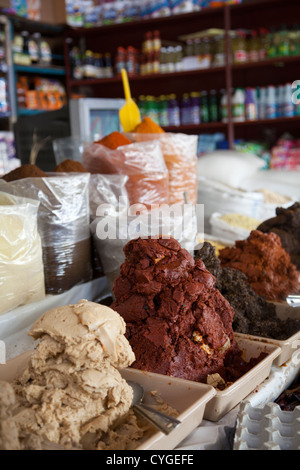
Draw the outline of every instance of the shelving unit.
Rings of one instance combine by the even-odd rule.
[[[300,2],[296,0],[254,0],[238,5],[228,5],[222,8],[208,9],[198,12],[120,24],[116,24],[90,29],[68,29],[65,33],[65,50],[66,82],[69,95],[89,92],[90,96],[100,97],[123,98],[123,90],[120,77],[76,81],[71,78],[70,69],[68,41],[84,38],[87,46],[96,52],[110,52],[115,55],[118,45],[140,47],[145,32],[158,29],[162,38],[175,41],[181,35],[211,28],[225,29],[226,34],[226,47],[227,59],[226,66],[183,72],[131,77],[130,80],[133,97],[137,97],[142,94],[150,94],[155,95],[175,93],[180,97],[186,92],[225,88],[227,92],[235,87],[263,86],[271,83],[277,85],[299,79],[298,72],[300,61],[300,56],[283,57],[242,64],[232,64],[229,58],[231,49],[229,31],[235,29],[252,29],[267,28],[272,26],[279,27],[283,24],[293,25],[300,16]],[[288,129],[299,137],[299,118],[282,118],[273,120],[251,121],[240,123],[234,123],[230,111],[228,123],[219,122],[169,128],[165,130],[190,133],[213,132],[220,130],[226,133],[231,148],[235,138],[246,138],[257,139],[266,133],[275,138]]]
[[[29,162],[29,157],[33,142],[33,135],[35,131],[38,136],[38,140],[42,140],[46,137],[56,138],[65,137],[70,134],[69,117],[69,112],[67,107],[54,111],[34,109],[19,108],[17,98],[17,83],[19,75],[25,75],[29,77],[38,76],[51,79],[57,78],[65,84],[65,79],[66,71],[64,63],[64,53],[62,53],[64,44],[64,34],[65,26],[59,26],[40,22],[12,15],[3,15],[7,27],[6,34],[7,42],[9,73],[9,85],[11,112],[9,116],[10,130],[14,130],[16,150],[17,155],[23,164]],[[52,51],[52,62],[49,66],[44,64],[30,65],[22,65],[14,63],[13,51],[12,46],[15,33],[27,30],[30,34],[38,32],[49,41]],[[39,155],[39,160],[45,160],[43,165],[46,170],[52,170],[55,163],[51,141],[42,150]],[[3,120],[0,115],[0,122]]]

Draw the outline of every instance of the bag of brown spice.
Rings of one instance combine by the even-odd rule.
[[[38,216],[38,227],[42,242],[46,293],[54,295],[60,294],[69,290],[76,285],[90,281],[92,277],[91,252],[91,241],[89,225],[90,220],[89,207],[89,192],[90,174],[84,173],[70,176],[65,174],[49,175],[45,177],[26,178],[15,181],[7,182],[0,180],[0,190],[4,192],[18,196],[28,197],[40,201]]]

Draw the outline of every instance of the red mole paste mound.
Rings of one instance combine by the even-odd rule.
[[[129,242],[124,249],[126,259],[114,284],[114,292],[116,300],[112,306],[124,319],[127,325],[127,337],[136,356],[134,368],[195,381],[205,382],[209,374],[218,373],[226,380],[236,378],[245,372],[245,367],[251,367],[241,360],[240,352],[236,344],[232,327],[234,311],[228,302],[214,286],[216,280],[207,270],[202,260],[195,260],[176,240],[150,239],[138,239]],[[227,361],[230,366],[230,371],[225,369]]]
[[[219,257],[221,262],[222,268],[232,268],[243,272],[247,277],[249,283],[257,294],[263,296],[268,300],[273,301],[284,301],[289,294],[295,294],[300,292],[300,274],[292,263],[289,255],[282,246],[279,236],[274,233],[263,233],[257,230],[252,231],[248,239],[236,242],[234,247],[227,247],[220,251]]]

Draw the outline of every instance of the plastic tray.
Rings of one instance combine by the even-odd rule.
[[[168,435],[154,431],[153,435],[140,444],[137,450],[172,450],[192,432],[202,421],[206,405],[209,401],[217,392],[214,388],[207,385],[176,378],[130,369],[126,369],[121,372],[123,377],[127,380],[131,380],[139,383],[144,387],[145,393],[144,402],[150,404],[154,402],[150,392],[157,391],[163,400],[178,411],[181,424],[173,431]],[[24,369],[32,352],[29,351],[8,362],[4,365],[0,366],[0,380],[13,381]],[[51,449],[51,445],[47,445],[47,449]],[[53,450],[58,447],[53,445]]]
[[[280,353],[281,351],[280,347],[273,344],[268,344],[236,336],[237,343],[243,352],[243,358],[249,360],[254,357],[258,357],[263,352],[267,353],[267,356],[254,367],[231,385],[223,391],[216,391],[216,395],[210,400],[205,409],[204,418],[210,421],[219,421],[222,417],[236,406],[260,384],[269,376],[273,362]]]
[[[239,333],[235,333],[236,337],[251,339],[253,340],[275,345],[281,348],[281,352],[275,360],[274,365],[279,367],[285,363],[289,360],[296,354],[297,354],[300,347],[300,331],[299,331],[289,338],[285,340],[278,340],[270,338],[262,337],[246,334]],[[283,320],[288,318],[300,318],[300,307],[291,307],[286,303],[274,303],[276,307],[276,313],[278,317]]]

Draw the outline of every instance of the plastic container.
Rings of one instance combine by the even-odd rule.
[[[275,360],[274,365],[279,367],[288,361],[295,355],[299,354],[300,342],[300,331],[285,340],[275,340],[275,339],[243,334],[239,333],[236,333],[236,337],[246,338],[274,345],[281,348],[281,352]],[[294,319],[300,319],[300,307],[295,308],[291,307],[286,303],[273,303],[276,307],[276,313],[278,317],[282,320],[289,318]]]
[[[243,356],[245,360],[250,360],[251,358],[258,357],[261,353],[265,353],[268,355],[248,372],[230,386],[223,391],[217,391],[216,395],[209,401],[205,409],[204,418],[210,421],[218,421],[238,404],[269,376],[273,362],[280,353],[281,349],[273,344],[268,344],[243,338],[237,337],[237,342],[240,348],[243,352]]]
[[[213,213],[210,219],[211,231],[214,237],[224,238],[231,241],[233,244],[237,240],[244,240],[248,238],[252,230],[248,230],[241,227],[233,226],[219,218],[223,215],[219,213]],[[258,219],[258,226],[260,222]]]
[[[255,218],[259,218],[261,209],[263,202],[263,198],[262,194],[254,192],[247,192],[232,188],[229,188],[222,184],[204,179],[200,179],[198,182],[198,204],[204,204],[205,209],[204,216],[205,232],[210,233],[218,238],[232,240],[236,240],[236,233],[233,228],[225,224],[220,227],[217,218],[219,216],[214,216],[213,221],[211,221],[212,214],[240,213]],[[213,229],[212,223],[215,225]]]
[[[150,435],[140,443],[136,450],[172,450],[190,434],[202,421],[206,405],[216,392],[213,388],[207,385],[166,376],[146,372],[128,368],[120,372],[124,379],[133,381],[141,384],[145,391],[144,403],[150,405],[156,403],[150,393],[154,391],[157,392],[164,402],[168,404],[178,412],[178,418],[182,423],[173,431],[168,436],[153,429]],[[32,353],[33,352],[29,351],[8,362],[6,365],[0,366],[0,380],[11,382],[24,370]],[[47,446],[51,451],[51,445]]]

